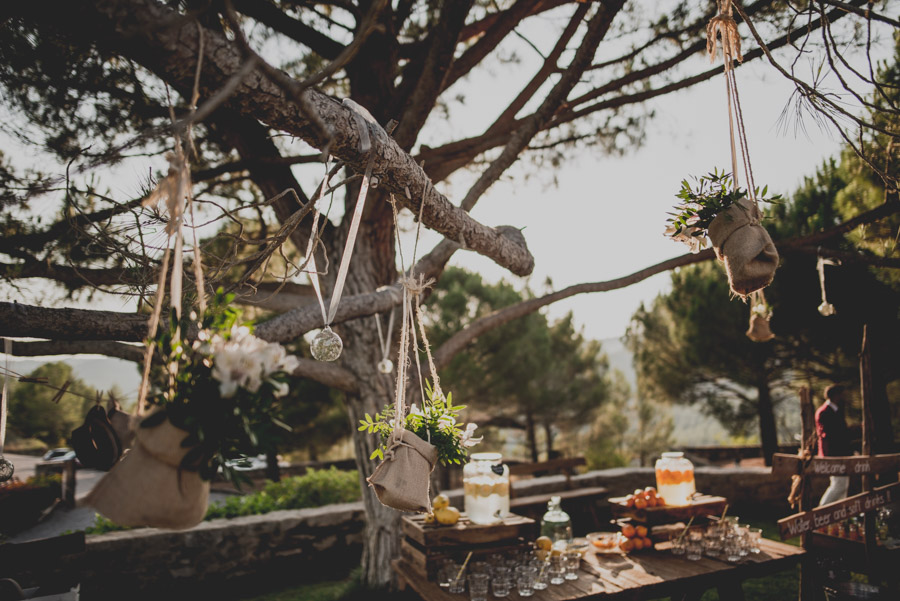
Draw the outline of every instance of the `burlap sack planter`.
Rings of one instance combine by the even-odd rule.
[[[194,526],[202,521],[207,511],[210,483],[202,479],[198,472],[179,468],[180,462],[192,448],[181,446],[189,433],[175,426],[168,419],[152,427],[136,429],[133,446],[88,495],[84,501],[113,522],[123,526],[147,526],[171,529],[186,529]]]
[[[426,513],[431,513],[430,490],[430,476],[436,464],[438,455],[435,447],[406,429],[393,432],[382,462],[367,480],[381,503],[389,507],[404,511]]]
[[[771,332],[769,318],[763,315],[755,313],[751,315],[749,328],[746,333],[746,337],[755,342],[766,342],[776,337],[772,331]]]
[[[756,205],[749,199],[743,198],[717,216],[708,227],[708,234],[718,259],[724,262],[732,291],[738,295],[745,296],[766,286],[771,283],[778,265],[779,257],[776,249],[767,231],[759,223],[761,215]]]

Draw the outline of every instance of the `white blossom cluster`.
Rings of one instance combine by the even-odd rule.
[[[694,216],[687,220],[688,225],[679,229],[676,225],[668,225],[663,235],[671,238],[676,241],[684,243],[690,247],[691,253],[696,254],[701,250],[707,246],[708,242],[705,232],[702,228],[692,225],[698,221],[700,217]]]
[[[465,448],[471,448],[482,441],[484,437],[474,437],[475,430],[477,429],[477,424],[469,422],[460,435],[460,445]],[[453,431],[453,427],[456,423],[455,417],[450,414],[443,414],[438,417],[437,421],[440,428],[446,431]],[[410,414],[422,416],[427,419],[431,416],[432,406],[425,405],[424,412],[414,402],[410,407]],[[393,426],[393,419],[390,424]]]
[[[241,387],[255,394],[264,382],[268,381],[273,387],[275,396],[280,398],[289,392],[287,383],[276,381],[272,376],[282,372],[290,374],[298,367],[299,361],[295,356],[289,355],[280,344],[267,342],[251,334],[246,326],[233,326],[227,339],[218,334],[204,330],[199,333],[198,345],[202,345],[201,352],[208,356],[212,364],[212,375],[219,383],[219,390],[222,398],[231,398]]]

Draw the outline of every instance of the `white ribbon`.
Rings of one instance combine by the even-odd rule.
[[[314,255],[314,245],[317,238],[319,213],[318,209],[314,210],[312,229],[307,248],[307,255],[309,263],[309,275],[313,289],[321,310],[325,327],[329,326],[336,314],[344,287],[365,204],[370,185],[374,161],[374,153],[370,153],[356,203],[329,305],[327,312],[318,277],[318,271]],[[376,121],[363,107],[346,98],[343,103],[350,108],[357,122],[360,133],[360,152],[369,152],[371,148],[367,120]],[[328,179],[326,164],[326,176],[321,186],[320,197],[324,192]]]

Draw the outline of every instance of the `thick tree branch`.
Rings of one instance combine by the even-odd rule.
[[[411,61],[404,70],[397,97],[402,110],[395,112],[401,116],[398,126],[393,135],[398,144],[403,148],[411,148],[445,86],[444,83],[454,56],[457,40],[474,0],[457,0],[453,2],[446,2],[442,5],[436,26],[430,29],[426,42],[425,52]]]
[[[20,357],[33,356],[44,356],[90,354],[94,354],[123,359],[137,363],[142,363],[145,351],[145,346],[107,340],[55,340],[53,341],[13,341],[12,355]]]
[[[17,4],[14,9],[34,22],[53,21],[58,25],[82,22],[84,27],[64,29],[87,43],[97,43],[137,61],[180,90],[191,90],[199,45],[197,25],[153,0],[113,0],[102,3],[48,0]],[[381,130],[374,132],[374,171],[383,189],[397,194],[401,204],[417,213],[420,202],[424,199],[423,224],[455,241],[463,241],[466,247],[487,256],[519,276],[532,272],[534,260],[526,248],[501,235],[496,229],[484,226],[454,206],[434,188],[416,161]],[[289,132],[318,148],[324,148],[328,143],[311,123],[300,115],[281,87],[271,82],[261,70],[256,70],[244,80],[227,104],[233,110],[258,119],[274,128]],[[351,111],[335,99],[315,90],[307,90],[308,100],[318,116],[334,130],[331,152],[358,172],[363,171],[368,156],[359,151],[359,136]],[[205,30],[204,56],[200,90],[202,97],[209,97],[226,84],[243,63],[241,51],[219,33]]]
[[[280,33],[306,46],[320,56],[329,60],[335,60],[344,49],[343,44],[337,42],[298,20],[288,16],[282,9],[267,0],[234,0],[235,8],[241,13],[246,15]]]

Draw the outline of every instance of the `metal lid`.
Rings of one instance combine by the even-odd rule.
[[[502,454],[494,452],[481,452],[479,453],[475,453],[470,455],[471,460],[476,461],[500,461],[502,458]]]

